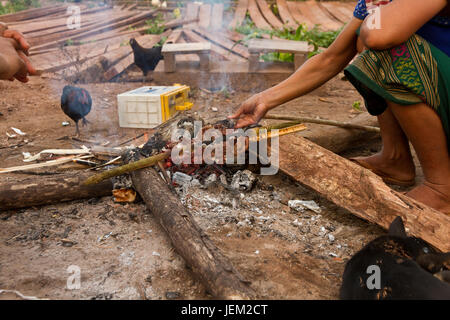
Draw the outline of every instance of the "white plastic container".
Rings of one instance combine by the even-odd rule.
[[[175,109],[177,102],[174,100],[183,100],[180,92],[184,91],[188,92],[190,87],[182,86],[146,86],[117,95],[118,103],[119,123],[120,127],[139,128],[152,128],[157,126],[168,119],[174,113],[168,109],[173,106],[174,107],[169,109]],[[181,97],[177,99],[174,97]],[[173,99],[169,99],[173,96]]]

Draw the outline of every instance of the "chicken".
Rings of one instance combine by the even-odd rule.
[[[80,133],[78,123],[79,120],[82,119],[82,123],[84,127],[88,122],[84,117],[90,112],[92,104],[92,100],[90,95],[88,91],[82,88],[67,85],[63,88],[63,92],[61,96],[61,108],[65,114],[69,117],[74,121],[76,126],[76,130],[75,134],[78,136]]]
[[[161,53],[162,46],[156,46],[152,48],[144,48],[138,44],[138,42],[134,38],[130,39],[130,44],[132,48],[134,55],[134,63],[142,70],[143,74],[143,83],[147,76],[148,72],[154,70],[158,63],[163,57]]]

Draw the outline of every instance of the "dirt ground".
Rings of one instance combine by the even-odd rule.
[[[166,234],[143,203],[115,204],[111,196],[11,211],[0,212],[0,289],[17,290],[26,295],[52,299],[206,299],[211,298],[172,247]],[[367,242],[383,233],[382,229],[366,222],[340,208],[280,173],[274,176],[258,176],[256,186],[248,193],[230,193],[217,184],[204,190],[195,186],[180,188],[177,193],[200,225],[263,299],[336,299],[346,261]],[[74,123],[62,127],[62,121],[70,121],[61,111],[59,100],[65,81],[34,78],[27,84],[0,82],[0,168],[24,164],[22,152],[36,153],[46,148],[73,148],[72,142],[61,137],[74,135]],[[91,124],[82,130],[83,138],[114,143],[122,141],[144,131],[118,127],[116,95],[139,86],[135,83],[101,83],[80,86],[89,90],[93,99],[93,109],[87,117]],[[356,115],[351,104],[362,100],[348,82],[342,81],[341,74],[320,90],[278,108],[278,114],[317,116],[339,120],[348,120]],[[228,88],[229,93],[217,92],[212,95],[193,87],[194,110],[202,117],[222,119],[253,93],[235,88]],[[310,211],[298,212],[288,207],[288,200],[315,200],[321,208],[321,213]],[[67,290],[68,268],[73,264],[81,269],[81,289]],[[27,136],[12,139],[7,137],[6,132],[12,133],[11,127],[20,128]],[[1,174],[0,182],[12,181],[26,174]],[[371,145],[354,152],[361,153],[375,152],[380,145]],[[62,238],[70,239],[72,244],[62,243]],[[49,167],[47,171],[62,170]],[[12,298],[4,294],[0,298]],[[219,112],[212,112],[214,106]]]

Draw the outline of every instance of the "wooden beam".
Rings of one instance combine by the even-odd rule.
[[[297,2],[291,1],[287,1],[287,4],[291,14],[298,24],[305,24],[308,29],[314,28],[314,24],[300,9]]]
[[[230,22],[229,27],[233,29],[241,25],[245,18],[247,12],[248,6],[248,0],[239,0],[238,5],[234,13],[234,16],[232,21]]]
[[[210,26],[211,30],[218,30],[222,28],[223,20],[224,3],[215,3],[212,8],[211,13],[211,21]]]
[[[275,16],[269,6],[265,0],[256,0],[257,3],[260,10],[264,17],[274,29],[282,29],[283,25],[281,21]]]
[[[432,209],[400,193],[393,190],[384,183],[381,178],[370,171],[315,144],[297,135],[280,137],[279,156],[279,169],[295,180],[311,188],[329,200],[359,217],[381,226],[387,229],[396,216],[401,216],[411,234],[424,240],[444,252],[450,251],[450,216]]]
[[[288,27],[296,29],[298,25],[295,21],[295,20],[291,14],[287,4],[285,0],[277,0],[277,5],[279,13],[280,16],[284,24]]]
[[[255,0],[248,0],[248,9],[250,16],[252,20],[255,24],[257,28],[262,29],[268,30],[272,30],[272,26],[267,22],[261,14]]]
[[[198,34],[217,44],[238,55],[244,58],[248,59],[250,55],[248,49],[244,46],[240,44],[236,43],[229,39],[220,35],[220,34],[207,31],[207,30],[200,28],[193,28],[192,30]]]
[[[211,10],[212,8],[210,4],[203,4],[200,6],[199,13],[199,19],[198,26],[202,27],[203,28],[207,28],[210,26],[211,20]]]

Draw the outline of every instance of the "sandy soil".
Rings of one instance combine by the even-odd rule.
[[[0,213],[0,289],[15,289],[27,295],[53,299],[206,299],[211,298],[172,247],[165,233],[154,219],[143,203],[116,204],[110,196]],[[180,198],[192,213],[198,223],[252,285],[262,299],[336,299],[345,262],[366,243],[383,232],[380,228],[355,217],[280,173],[275,176],[258,177],[255,187],[248,193],[231,193],[216,184],[206,189],[190,186],[179,190]],[[69,120],[60,109],[59,101],[64,81],[34,78],[27,84],[0,82],[0,167],[6,167],[23,164],[23,152],[35,153],[47,148],[70,148],[74,145],[68,140],[57,140],[62,137],[73,135],[74,125],[63,127],[61,122]],[[134,83],[106,83],[81,85],[89,90],[93,98],[93,110],[87,117],[91,124],[86,128],[82,128],[83,138],[114,143],[125,140],[143,131],[118,127],[116,95],[141,85]],[[321,90],[280,107],[279,113],[315,116],[346,121],[356,115],[351,105],[360,98],[350,85],[338,76]],[[209,94],[193,88],[194,109],[205,118],[222,118],[253,92],[232,88],[228,96],[221,93]],[[321,207],[320,214],[311,211],[299,212],[287,207],[287,200],[315,200]],[[66,269],[73,264],[81,269],[81,289],[69,290],[66,286],[70,274]],[[9,140],[4,132],[12,133],[11,127],[17,127],[28,135]],[[12,181],[23,174],[2,174],[0,182]],[[379,146],[370,146],[357,152],[369,153],[376,151]],[[72,243],[62,243],[63,238],[69,239]],[[212,107],[218,108],[219,112],[211,112]],[[48,171],[62,170],[51,167]]]

